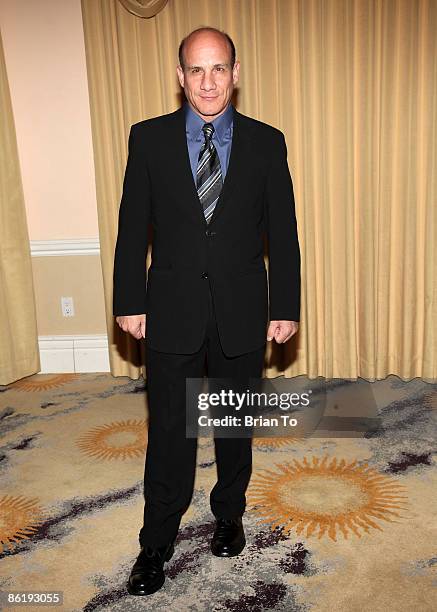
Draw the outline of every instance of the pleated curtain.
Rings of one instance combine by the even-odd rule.
[[[34,374],[40,370],[40,362],[31,258],[26,215],[14,120],[2,41],[0,33],[0,385],[7,385],[21,378]]]
[[[209,25],[224,29],[233,37],[242,66],[236,106],[241,112],[280,128],[286,135],[289,167],[293,178],[302,260],[302,297],[300,332],[285,346],[268,346],[265,375],[382,379],[392,373],[406,380],[416,377],[436,379],[437,263],[436,253],[437,33],[437,4],[434,0],[170,0],[156,17],[144,20],[129,13],[118,0],[82,0],[96,173],[101,250],[112,374],[138,377],[142,370],[138,362],[139,343],[117,331],[112,315],[112,274],[118,209],[127,154],[127,137],[131,123],[175,110],[182,102],[176,76],[177,50],[181,38],[197,26]]]

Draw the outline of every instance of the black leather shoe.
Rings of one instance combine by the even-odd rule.
[[[163,568],[164,562],[169,561],[173,555],[174,551],[174,542],[165,546],[157,548],[153,548],[149,546],[142,546],[137,559],[132,568],[130,576],[127,585],[127,589],[130,594],[139,596],[152,594],[158,590],[163,586],[165,579]]]
[[[246,543],[244,530],[241,517],[237,517],[232,519],[227,519],[217,518],[215,531],[211,543],[211,550],[214,555],[220,557],[232,557],[238,555],[244,548]]]

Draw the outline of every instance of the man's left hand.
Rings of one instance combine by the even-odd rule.
[[[273,338],[278,343],[285,343],[297,332],[299,327],[299,323],[295,321],[283,320],[270,321],[267,333],[267,341],[271,341]]]

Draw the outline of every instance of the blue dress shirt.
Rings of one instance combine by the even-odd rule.
[[[224,113],[211,122],[215,128],[212,139],[218,154],[221,166],[222,176],[224,181],[228,167],[233,133],[233,107],[230,102]],[[197,166],[200,150],[205,141],[202,128],[206,122],[195,112],[186,101],[184,105],[185,110],[187,142],[193,179],[196,185]]]

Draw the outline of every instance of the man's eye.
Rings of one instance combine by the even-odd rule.
[[[199,69],[197,68],[193,68],[191,71],[191,73],[195,73],[199,72]]]

